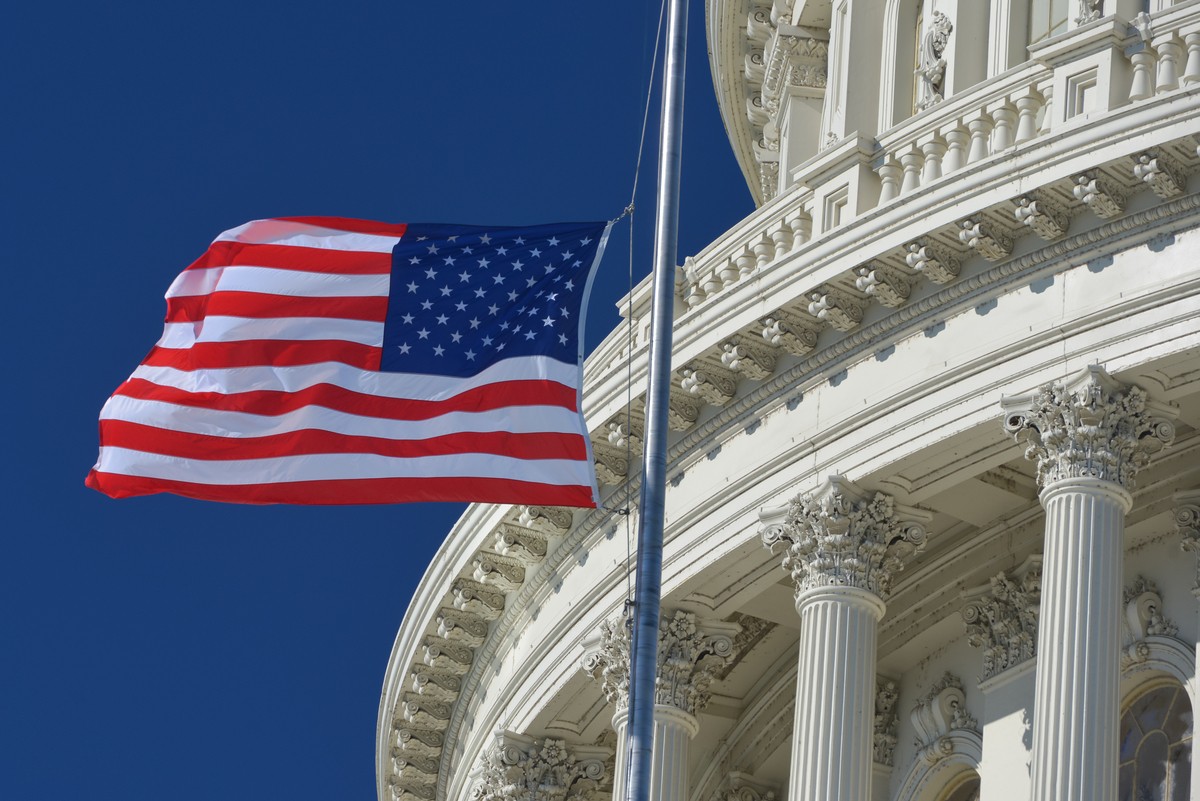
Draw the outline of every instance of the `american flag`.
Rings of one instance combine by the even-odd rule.
[[[100,415],[100,454],[86,484],[115,498],[166,492],[202,499],[249,503],[338,504],[446,500],[591,507],[598,500],[588,434],[580,407],[583,316],[588,291],[608,233],[607,223],[567,223],[525,228],[386,223],[326,217],[257,220],[225,232],[169,287],[164,334],[130,378],[109,398]]]

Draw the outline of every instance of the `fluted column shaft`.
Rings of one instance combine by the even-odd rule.
[[[1033,801],[1115,801],[1117,792],[1117,744],[1119,724],[1121,577],[1124,518],[1133,500],[1119,484],[1094,478],[1072,478],[1050,484],[1040,495],[1046,511],[1045,541],[1033,728]]]
[[[656,704],[654,712],[654,732],[653,736],[650,781],[651,801],[687,801],[689,790],[687,775],[689,741],[698,731],[698,722],[695,717],[670,705]],[[613,725],[618,735],[617,750],[618,756],[627,752],[628,710],[622,710],[614,716]],[[627,797],[625,760],[617,758],[614,774],[614,800],[623,801]]]
[[[823,587],[800,595],[795,603],[802,620],[796,697],[797,711],[793,730],[789,798],[798,801],[868,801],[872,768],[877,627],[884,611],[884,603],[873,593],[853,587]]]

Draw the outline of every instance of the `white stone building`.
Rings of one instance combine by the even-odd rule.
[[[705,19],[713,78],[730,140],[759,207],[678,270],[655,790],[661,801],[1099,801],[1200,798],[1200,779],[1191,773],[1200,587],[1200,0],[708,0]],[[627,531],[635,523],[650,282],[629,297],[626,320],[589,359],[585,399],[606,510],[471,506],[423,579],[393,648],[376,734],[380,801],[600,799],[622,786],[617,729],[623,724],[622,612],[627,592]]]

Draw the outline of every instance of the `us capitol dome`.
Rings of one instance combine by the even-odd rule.
[[[705,22],[712,77],[728,136],[758,208],[677,269],[653,792],[662,801],[1181,801],[1200,798],[1193,767],[1200,576],[1200,0],[707,0]],[[651,288],[647,279],[621,305],[626,319],[587,360],[584,400],[605,509],[472,505],[456,525],[418,587],[389,659],[376,734],[379,801],[596,801],[624,795],[622,753],[627,709],[627,526],[636,527]]]

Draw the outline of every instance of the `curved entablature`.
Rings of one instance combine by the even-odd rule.
[[[1196,394],[1183,355],[1200,347],[1195,326],[1200,280],[1180,267],[1180,240],[1194,248],[1200,219],[1200,2],[1149,15],[1133,34],[1108,17],[1047,42],[1038,58],[953,94],[893,128],[878,141],[847,137],[792,172],[794,182],[679,270],[669,463],[667,592],[673,604],[713,620],[742,620],[741,627],[794,654],[794,630],[783,625],[791,593],[773,559],[754,542],[758,507],[782,503],[835,472],[849,475],[866,490],[934,511],[929,548],[900,575],[878,629],[879,674],[898,675],[957,615],[977,615],[961,647],[983,662],[964,682],[1013,682],[1033,657],[1028,609],[1012,599],[1035,595],[1039,521],[1036,477],[999,427],[999,394],[1024,392],[1096,359],[1175,399]],[[648,349],[649,282],[628,299],[625,325],[605,340],[587,362],[584,401],[605,509],[472,506],[443,545],[417,591],[388,662],[377,733],[377,776],[380,801],[462,801],[496,727],[589,756],[613,746],[597,691],[575,673],[583,636],[616,614],[624,597],[624,508],[635,517]],[[1200,448],[1194,408],[1165,456],[1156,458],[1130,518],[1160,514]],[[749,704],[764,721],[782,718],[738,665],[717,679],[711,714],[736,719]],[[719,770],[704,781],[706,797],[765,798],[778,783],[748,775],[726,783]],[[737,731],[767,748],[760,758],[731,767],[777,774],[784,732],[756,733],[739,723]],[[1148,663],[1169,663],[1162,635],[1147,631]],[[1018,621],[1001,632],[978,621],[983,609]],[[1059,320],[1056,328],[1022,327],[1030,311]],[[1157,284],[1131,266],[1152,260],[1163,270]],[[712,14],[739,5],[711,0],[710,43],[716,52]],[[1078,80],[1079,74],[1105,88],[1099,100]],[[1172,62],[1175,44],[1196,57]],[[501,703],[497,681],[517,689]],[[753,435],[771,425],[769,448]]]

